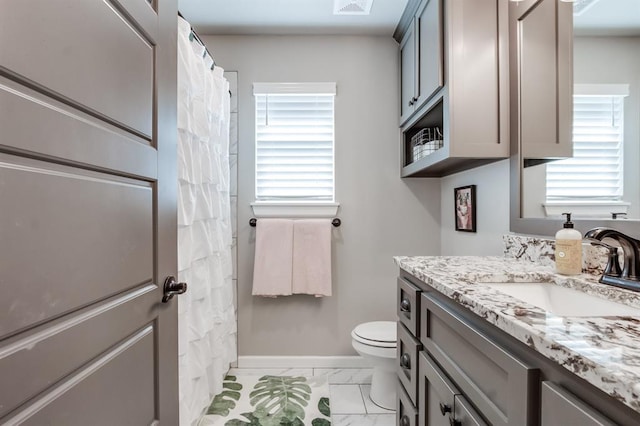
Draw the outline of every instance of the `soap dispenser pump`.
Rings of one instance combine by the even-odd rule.
[[[573,275],[582,273],[582,234],[574,228],[574,224],[571,221],[571,213],[562,213],[566,216],[566,220],[563,225],[563,229],[559,230],[555,236],[556,241],[555,246],[555,260],[557,273],[565,275]]]

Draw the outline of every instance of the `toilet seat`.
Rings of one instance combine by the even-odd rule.
[[[389,321],[375,321],[373,322],[363,323],[354,328],[351,334],[354,340],[365,345],[383,348],[395,348],[397,345],[397,327],[395,322]]]

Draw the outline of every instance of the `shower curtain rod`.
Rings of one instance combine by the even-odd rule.
[[[212,60],[211,70],[214,70],[215,66],[215,59],[199,36],[193,28],[194,27],[190,26],[191,30],[190,37],[190,39],[195,39],[203,48],[204,46],[205,51],[209,56]],[[178,10],[178,16],[182,18],[186,21],[188,22],[184,16]]]

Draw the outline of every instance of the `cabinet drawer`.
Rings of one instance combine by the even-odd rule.
[[[414,405],[417,401],[418,383],[418,352],[422,348],[422,344],[414,337],[407,330],[399,321],[397,324],[397,335],[398,339],[397,350],[397,373],[400,381],[405,388]]]
[[[439,300],[430,293],[423,293],[421,297],[421,330],[420,339],[425,348],[442,367],[465,395],[492,425],[529,425],[537,423],[537,415],[534,411],[535,405],[532,401],[537,395],[538,370],[527,365],[490,340],[445,302]]]
[[[420,297],[419,296],[421,290],[403,278],[398,278],[398,289],[397,310],[397,314],[400,322],[405,325],[409,332],[415,336],[419,335]]]
[[[541,397],[541,426],[569,425],[592,426],[611,426],[615,424],[592,408],[578,398],[561,387],[551,382],[542,382]]]
[[[453,410],[456,395],[461,393],[440,369],[426,352],[422,351],[419,355],[419,400],[418,404],[419,418],[419,425],[424,426],[439,426],[437,425],[449,426],[450,414]]]
[[[397,388],[397,398],[398,396],[396,415],[396,424],[399,426],[417,426],[418,415],[415,407],[409,396],[406,392],[402,384],[398,381]]]

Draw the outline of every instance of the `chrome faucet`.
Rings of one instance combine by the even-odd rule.
[[[612,228],[599,227],[590,230],[585,233],[585,239],[599,241],[597,244],[605,246],[609,249],[609,253],[608,262],[603,275],[600,279],[601,283],[612,285],[637,291],[640,291],[640,241]],[[618,261],[617,249],[601,242],[606,238],[614,239],[622,248],[624,256],[623,268],[621,270]]]

